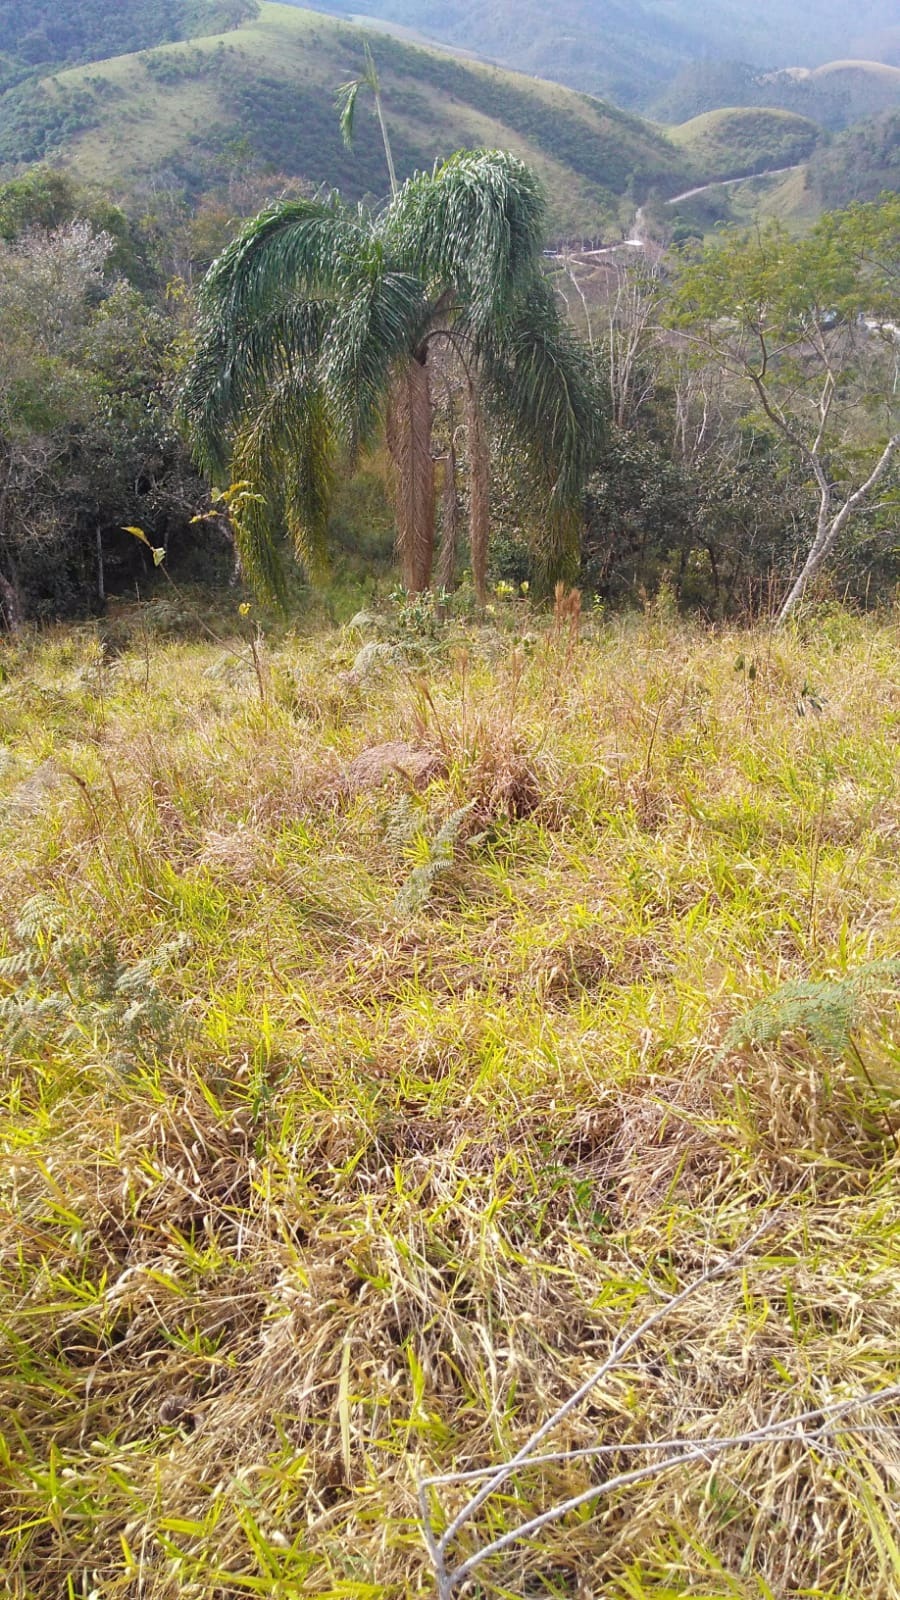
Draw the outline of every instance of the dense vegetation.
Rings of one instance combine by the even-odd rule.
[[[0,1357],[0,1534],[6,1594],[21,1600],[88,1594],[170,1600],[306,1593],[367,1600],[434,1592],[415,1491],[417,1474],[483,1469],[508,1458],[636,1325],[764,1226],[745,1260],[668,1313],[549,1439],[546,1452],[607,1447],[610,1462],[565,1457],[522,1472],[453,1543],[455,1559],[681,1435],[700,1441],[814,1413],[801,1429],[619,1489],[483,1564],[481,1594],[896,1600],[897,1400],[846,1418],[824,1438],[828,1407],[898,1383],[898,1124],[896,626],[821,614],[808,635],[683,631],[658,612],[622,623],[580,616],[565,601],[549,624],[512,599],[486,628],[465,628],[408,607],[345,631],[255,639],[233,605],[207,643],[178,637],[176,607],[162,602],[121,617],[114,656],[91,630],[54,631],[4,648],[0,692],[0,1196],[0,1315],[7,1333]],[[445,1485],[431,1510],[444,1526],[463,1491]]]
[[[3,50],[3,70],[10,78],[78,62],[95,61],[206,32],[219,33],[255,13],[255,0],[121,0],[113,7],[105,0],[30,0],[26,6],[5,0],[0,5],[0,38]]]
[[[154,289],[157,276],[148,240],[137,232],[124,213],[99,196],[81,192],[59,175],[39,172],[0,189],[0,612],[5,626],[17,626],[26,616],[57,617],[100,607],[108,590],[129,589],[146,574],[122,524],[149,522],[163,545],[183,534],[204,493],[172,420],[173,390],[181,332],[179,318]]]
[[[855,201],[871,201],[883,191],[900,191],[900,111],[859,124],[848,130],[816,154],[809,167],[808,184],[818,204],[828,209]]]

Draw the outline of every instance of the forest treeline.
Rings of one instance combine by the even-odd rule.
[[[597,420],[582,499],[576,564],[565,574],[608,605],[640,605],[663,586],[679,606],[712,616],[756,614],[769,608],[803,567],[815,539],[867,482],[896,431],[899,198],[888,194],[879,204],[825,216],[809,245],[763,229],[752,242],[733,234],[712,247],[675,250],[657,260],[628,251],[598,263],[587,258],[545,259],[546,285],[579,334]],[[0,187],[0,609],[4,624],[98,613],[112,595],[148,594],[160,579],[147,549],[124,530],[139,526],[166,555],[166,570],[214,585],[232,580],[234,535],[226,502],[210,517],[210,487],[193,461],[178,403],[196,340],[196,288],[210,262],[281,181],[248,172],[206,195],[194,211],[162,192],[129,209],[57,172],[38,168]],[[489,581],[533,585],[546,567],[547,512],[502,415],[486,408]],[[864,602],[887,596],[900,577],[896,534],[899,482],[890,450],[877,480],[853,504],[812,577]],[[376,439],[365,461],[365,493],[341,481],[324,538],[362,579],[374,564],[391,586],[382,530],[392,524],[392,479]],[[473,490],[469,439],[449,370],[436,361],[433,373],[433,461],[438,520],[465,517]],[[440,581],[450,587],[471,567],[471,555],[462,539]],[[457,510],[439,493],[451,454],[459,463]]]

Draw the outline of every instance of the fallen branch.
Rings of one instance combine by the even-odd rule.
[[[451,1600],[456,1590],[482,1562],[535,1534],[570,1513],[620,1489],[655,1478],[678,1467],[712,1459],[727,1450],[792,1439],[817,1440],[833,1432],[844,1418],[868,1407],[900,1399],[900,1384],[846,1401],[825,1406],[736,1435],[706,1439],[676,1438],[639,1444],[603,1444],[576,1450],[536,1454],[538,1446],[587,1396],[613,1370],[648,1331],[709,1283],[735,1269],[762,1235],[778,1220],[769,1216],[742,1245],[648,1315],[630,1335],[615,1341],[607,1358],[528,1440],[508,1462],[492,1467],[423,1478],[417,1484],[423,1534],[436,1577],[439,1600]],[[454,1539],[491,1496],[515,1473],[530,1467],[639,1454],[661,1454],[663,1458],[624,1470],[538,1515],[476,1551],[454,1569],[448,1565],[448,1555]],[[456,1484],[482,1483],[439,1537],[434,1529],[429,1502],[430,1491]]]

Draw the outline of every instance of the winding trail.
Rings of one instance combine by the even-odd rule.
[[[624,249],[645,249],[647,241],[644,236],[644,207],[639,207],[636,212],[630,237],[612,245],[586,250],[545,250],[545,257],[557,260],[576,255],[581,259],[596,258],[617,254]],[[673,206],[719,187],[728,187],[784,175],[801,169],[807,163],[801,162],[777,168],[723,179],[715,179],[689,189],[662,202],[667,206]]]
[[[800,169],[806,163],[800,162],[781,167],[719,180],[713,180],[692,188],[664,201],[665,205],[674,205],[704,193],[716,187],[728,187],[742,183],[786,174]]]

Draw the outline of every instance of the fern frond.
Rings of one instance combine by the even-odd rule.
[[[433,840],[425,840],[426,859],[415,867],[409,875],[398,893],[395,903],[396,910],[402,914],[414,914],[426,904],[433,886],[437,879],[448,872],[453,866],[463,823],[475,806],[473,801],[451,813],[445,821]]]
[[[835,1059],[842,1059],[852,1049],[854,1031],[865,1023],[877,997],[900,993],[900,959],[886,959],[865,964],[839,979],[792,982],[781,986],[754,1006],[729,1029],[719,1053],[719,1058],[748,1045],[765,1047],[776,1043],[787,1034],[802,1032],[815,1047]]]
[[[65,922],[65,910],[53,897],[43,893],[38,893],[26,900],[21,907],[14,929],[16,938],[22,942],[34,942],[38,935],[42,933],[52,935],[61,931]]]

